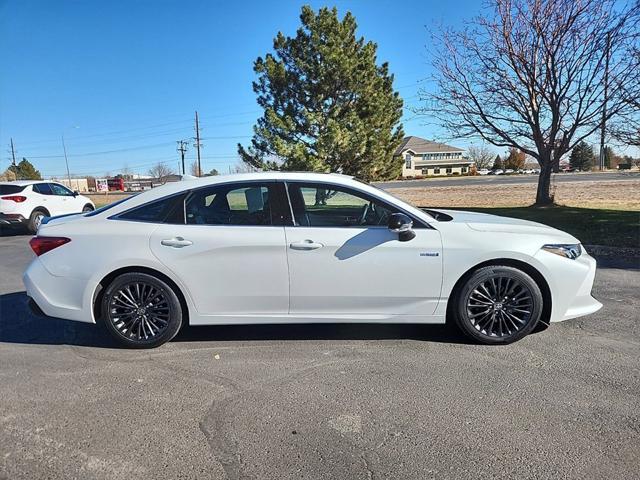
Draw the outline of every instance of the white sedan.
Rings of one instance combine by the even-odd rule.
[[[35,309],[49,316],[104,325],[125,346],[140,348],[156,347],[172,339],[183,325],[346,322],[437,323],[455,322],[465,334],[482,343],[508,344],[530,333],[540,323],[556,322],[593,313],[602,306],[590,295],[597,264],[571,235],[537,223],[476,213],[417,209],[379,189],[342,175],[301,173],[254,173],[207,178],[171,183],[86,214],[51,219],[42,225],[30,244],[37,255],[24,274],[24,282]]]

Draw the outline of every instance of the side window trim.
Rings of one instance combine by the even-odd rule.
[[[388,228],[385,226],[371,226],[367,227],[357,226],[328,226],[324,227],[320,226],[313,227],[309,227],[298,224],[293,213],[293,207],[289,191],[290,186],[296,185],[309,186],[313,188],[315,186],[327,186],[336,188],[356,196],[365,198],[370,201],[374,201],[379,203],[386,208],[390,210],[397,210],[409,216],[414,221],[414,228],[434,229],[429,225],[417,218],[411,213],[376,196],[349,186],[326,182],[317,182],[301,180],[286,181],[287,197],[291,211],[292,219],[292,226],[300,228]]]

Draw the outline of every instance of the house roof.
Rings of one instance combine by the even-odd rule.
[[[451,152],[463,152],[464,150],[459,148],[436,142],[431,141],[415,136],[409,136],[404,138],[400,146],[395,150],[395,155],[399,155],[408,150],[409,150],[416,154],[428,153]]]

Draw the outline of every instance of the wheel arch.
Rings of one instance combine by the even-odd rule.
[[[50,217],[51,215],[47,208],[42,206],[38,206],[34,207],[30,215],[30,218],[33,213],[37,211],[41,212],[45,214],[45,216]]]
[[[163,281],[169,285],[177,296],[180,302],[183,318],[183,325],[189,324],[189,308],[184,294],[179,286],[169,277],[165,274],[153,268],[141,266],[127,266],[115,270],[105,276],[98,284],[93,294],[92,303],[92,312],[96,321],[102,318],[102,314],[101,309],[104,292],[108,286],[112,283],[114,279],[123,274],[128,273],[144,273],[155,277]]]
[[[447,319],[450,319],[450,310],[453,305],[453,300],[468,278],[478,269],[489,266],[506,266],[516,268],[528,274],[536,283],[540,289],[543,297],[543,309],[540,321],[546,328],[549,324],[552,310],[552,297],[549,285],[543,274],[532,265],[520,260],[509,258],[497,258],[482,262],[468,269],[457,281],[452,289],[447,302]]]
[[[88,202],[83,206],[83,210],[88,207],[92,208],[91,209],[91,211],[95,210],[95,208],[93,204]]]

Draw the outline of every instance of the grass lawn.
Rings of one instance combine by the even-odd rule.
[[[548,208],[520,207],[498,208],[458,208],[464,210],[480,212],[534,221],[554,227],[570,233],[580,240],[582,244],[640,248],[640,211],[581,208],[561,206],[555,206]]]

